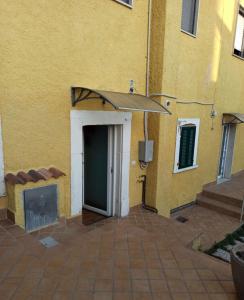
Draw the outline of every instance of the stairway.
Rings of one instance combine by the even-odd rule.
[[[204,186],[202,192],[198,194],[196,200],[198,205],[199,205],[226,215],[240,219],[240,217],[242,204],[242,200],[244,196],[244,173],[240,172],[232,177],[230,181],[219,184],[215,183],[212,183]]]

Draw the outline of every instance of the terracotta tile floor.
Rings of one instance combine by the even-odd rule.
[[[229,265],[192,250],[187,246],[193,238],[203,231],[211,232],[211,226],[217,221],[216,227],[226,229],[225,220],[220,215],[216,220],[216,214],[203,208],[193,209],[188,215],[191,220],[184,224],[171,219],[164,218],[136,207],[132,209],[128,217],[122,219],[110,218],[85,227],[79,217],[70,222],[56,225],[31,234],[26,234],[23,230],[7,221],[0,221],[0,299],[93,299],[103,300],[116,299],[132,299],[136,300],[151,299],[197,299],[236,299]],[[49,249],[42,246],[38,240],[50,235],[58,241],[59,245]],[[195,220],[195,213],[202,216],[199,220]],[[236,226],[230,220],[229,226]]]
[[[224,239],[226,234],[233,232],[236,228],[240,226],[238,219],[225,215],[219,213],[202,207],[198,205],[193,205],[180,211],[172,215],[173,218],[177,218],[179,216],[183,216],[189,220],[185,223],[186,227],[184,228],[196,228],[199,233],[202,249],[205,250],[209,248],[217,241]]]

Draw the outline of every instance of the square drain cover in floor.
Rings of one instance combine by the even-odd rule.
[[[50,248],[55,246],[58,245],[58,242],[50,236],[49,236],[45,238],[44,238],[40,240],[39,240],[41,244],[47,248]]]
[[[188,221],[188,219],[182,216],[179,216],[175,219],[179,222],[184,223]]]

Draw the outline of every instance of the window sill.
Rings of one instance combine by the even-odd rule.
[[[133,2],[132,0],[132,4],[128,4],[124,2],[121,0],[113,0],[116,2],[127,7],[131,9],[133,8]]]
[[[234,57],[239,59],[243,61],[244,61],[244,58],[240,56],[236,55],[238,54],[233,53],[232,56],[234,56]]]
[[[198,168],[198,165],[193,165],[193,166],[182,169],[174,169],[173,173],[175,174],[180,173],[191,170]]]
[[[181,32],[191,37],[196,38],[197,36],[196,35],[186,31],[182,29],[181,28]]]

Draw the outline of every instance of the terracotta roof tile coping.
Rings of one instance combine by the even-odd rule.
[[[53,174],[51,172],[44,168],[39,169],[38,171],[45,179],[46,180],[47,180],[53,177]]]
[[[31,170],[27,173],[33,178],[34,182],[36,182],[40,180],[45,180],[45,177],[41,175],[38,171],[34,170]]]
[[[29,182],[34,181],[33,179],[29,174],[22,171],[21,171],[17,173],[17,177],[22,179],[25,183]]]
[[[57,168],[51,167],[50,169],[49,167],[49,172],[51,172],[54,178],[59,178],[61,176],[65,176],[65,173],[64,173],[58,169]]]
[[[64,173],[58,169],[53,167],[52,167],[48,169],[42,168],[38,170],[34,170],[32,169],[27,172],[29,173],[27,173],[23,171],[18,172],[17,175],[12,174],[14,173],[9,173],[5,175],[5,181],[12,185],[19,184],[25,185],[28,182],[37,182],[40,180],[48,181],[51,177],[56,179],[62,176],[65,176],[65,173]]]

